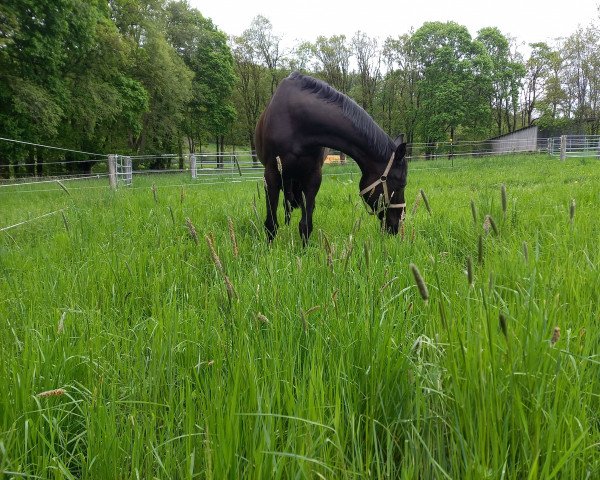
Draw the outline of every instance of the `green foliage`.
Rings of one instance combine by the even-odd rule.
[[[489,119],[489,105],[488,100],[491,89],[490,75],[491,63],[489,56],[478,42],[473,41],[467,29],[453,22],[444,23],[432,22],[425,24],[415,32],[411,39],[422,69],[422,79],[419,83],[421,103],[418,126],[422,136],[427,142],[443,141],[453,137],[457,129],[476,130]]]
[[[0,128],[5,136],[84,150],[149,153],[178,150],[186,122],[199,117],[203,122],[202,131],[194,138],[197,142],[210,135],[224,135],[236,117],[230,98],[234,82],[233,60],[224,35],[185,2],[165,2],[161,0],[113,0],[107,3],[100,0],[18,1],[9,0],[1,5],[0,17]],[[30,152],[1,145],[2,151],[8,152],[15,165]],[[6,176],[5,166],[0,165],[1,173]]]
[[[195,150],[195,144],[199,144],[210,137],[214,138],[226,134],[237,116],[231,100],[235,80],[233,56],[227,44],[227,37],[215,27],[211,20],[204,18],[200,12],[189,7],[186,2],[171,2],[167,8],[167,35],[171,43],[184,60],[187,66],[194,74],[192,82],[192,97],[188,103],[183,126],[191,151]]]
[[[345,35],[334,35],[330,37],[319,36],[314,43],[306,43],[302,46],[310,56],[315,60],[311,69],[317,76],[331,85],[340,91],[347,94],[350,88],[349,80],[350,68],[350,59],[352,55],[352,51],[348,43]]]
[[[496,134],[500,135],[509,131],[516,130],[519,96],[522,79],[525,75],[525,68],[522,62],[511,58],[512,56],[508,39],[495,27],[483,28],[478,32],[477,41],[481,43],[489,56],[491,63],[491,69],[490,76],[492,84],[492,89],[490,97],[490,106],[496,127]]]

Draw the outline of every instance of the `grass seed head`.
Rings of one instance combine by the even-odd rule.
[[[550,341],[550,345],[553,346],[559,341],[561,332],[559,326],[554,327],[554,328],[552,337]]]
[[[412,214],[413,216],[415,215],[417,211],[422,197],[421,196],[420,191],[416,196],[412,210]]]
[[[258,321],[264,324],[270,324],[270,322],[266,316],[260,313],[258,313],[256,318],[257,318]]]
[[[172,221],[172,222],[175,226],[175,218],[173,210],[171,206],[168,206],[168,207]]]
[[[490,227],[495,234],[498,235],[498,229],[492,216],[488,214],[485,218],[483,226],[483,230],[484,230],[487,235],[490,231]]]
[[[421,189],[420,192],[420,194],[423,200],[425,206],[430,216],[432,214],[429,202],[427,197],[423,189]]]
[[[152,185],[152,190],[153,196],[155,203],[158,203],[157,190],[157,188],[155,184]]]
[[[475,225],[477,225],[478,214],[476,205],[473,199],[470,202],[472,217]]]
[[[189,233],[191,237],[194,241],[197,246],[199,241],[198,236],[195,228],[189,217],[184,221],[186,221],[186,225],[188,229]]]
[[[528,252],[528,246],[527,242],[524,241],[522,246],[523,250],[523,254],[524,256],[525,262],[528,262],[529,261]]]
[[[499,325],[502,332],[506,339],[508,339],[507,323],[507,319],[505,315],[501,312],[499,314]]]
[[[223,274],[224,274],[224,269],[221,261],[216,251],[212,237],[208,235],[205,235],[205,238],[208,245],[212,260],[218,270]]]
[[[303,327],[304,332],[307,333],[308,331],[308,327],[309,327],[305,313],[301,308],[300,310],[300,315]]]
[[[47,391],[41,392],[36,395],[39,398],[44,398],[57,396],[61,396],[65,394],[66,394],[66,390],[62,388],[58,388],[58,389],[49,390]]]
[[[61,214],[64,226],[66,231],[69,232],[70,228],[69,229],[69,224],[66,216],[64,212],[65,211],[61,211]]]
[[[572,199],[570,205],[569,211],[569,215],[571,223],[573,223],[574,219],[575,212],[576,208],[576,204],[575,199]]]
[[[69,190],[66,187],[61,181],[57,179],[56,181],[63,191],[65,191],[70,197],[71,195],[71,194]]]
[[[63,312],[57,326],[57,332],[58,334],[62,334],[64,331],[64,321],[66,317],[67,313],[66,311],[64,312]]]
[[[429,293],[425,282],[421,274],[418,269],[418,268],[415,264],[411,263],[410,267],[417,286],[422,299],[426,302],[429,298]]]
[[[501,184],[501,202],[503,214],[504,216],[506,215],[507,207],[507,197],[506,188],[505,184]]]
[[[499,233],[498,229],[494,220],[492,216],[490,214],[489,217],[490,224],[494,233],[494,234],[498,235]]]
[[[226,287],[228,297],[230,301],[234,298],[237,298],[237,294],[234,288],[232,283],[227,275],[223,274],[224,280]]]
[[[473,265],[471,256],[468,256],[466,262],[466,271],[467,275],[468,285],[471,286],[473,285]]]
[[[327,237],[324,232],[320,231],[323,239],[327,257],[327,264],[329,268],[333,271],[333,253],[331,245]]]
[[[276,158],[277,168],[280,175],[282,175],[282,172],[283,170],[281,158],[278,156],[276,156]]]
[[[489,215],[486,215],[483,225],[483,229],[486,234],[488,234],[490,229],[490,224]]]
[[[232,219],[228,216],[228,226],[231,240],[232,244],[234,257],[238,257],[239,253],[237,241],[236,237],[233,223]]]

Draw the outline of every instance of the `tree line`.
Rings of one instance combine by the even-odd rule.
[[[257,16],[240,36],[229,36],[185,0],[4,0],[0,6],[0,136],[39,144],[56,145],[78,151],[140,155],[197,152],[210,143],[220,152],[228,145],[243,145],[253,149],[254,126],[279,82],[295,69],[317,76],[356,100],[391,136],[403,131],[408,141],[432,144],[439,141],[484,139],[535,124],[549,131],[600,134],[600,30],[596,22],[552,43],[541,42],[523,47],[494,27],[483,28],[473,37],[466,27],[454,22],[430,22],[395,38],[378,39],[361,32],[324,36],[286,48],[267,17]],[[96,160],[92,156],[0,141],[0,177],[90,172]],[[163,169],[170,160],[151,159],[146,166]]]

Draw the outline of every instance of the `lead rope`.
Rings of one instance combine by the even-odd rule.
[[[395,208],[405,208],[407,203],[401,203],[393,204],[392,205],[387,186],[387,176],[392,166],[395,156],[395,152],[393,152],[383,173],[380,178],[359,192],[359,195],[362,197],[365,193],[370,192],[372,193],[379,184],[383,185],[383,197],[384,202],[382,207],[378,206],[378,208],[374,211],[370,211],[367,209],[368,214],[375,214],[379,213],[382,209]],[[381,203],[378,199],[378,204]],[[381,200],[381,194],[380,197]]]

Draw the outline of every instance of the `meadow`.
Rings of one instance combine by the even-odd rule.
[[[134,186],[111,191],[103,181],[0,188],[0,229],[61,208],[61,212],[0,232],[0,478],[75,479],[226,479],[383,479],[591,479],[600,477],[600,160],[517,155],[464,159],[412,163],[406,193],[408,209],[403,232],[396,237],[383,234],[358,197],[358,174],[327,176],[318,195],[310,244],[303,249],[298,233],[299,211],[294,211],[291,226],[282,225],[272,246],[266,243],[262,226],[266,206],[260,181],[208,185],[175,176],[134,177]]]

